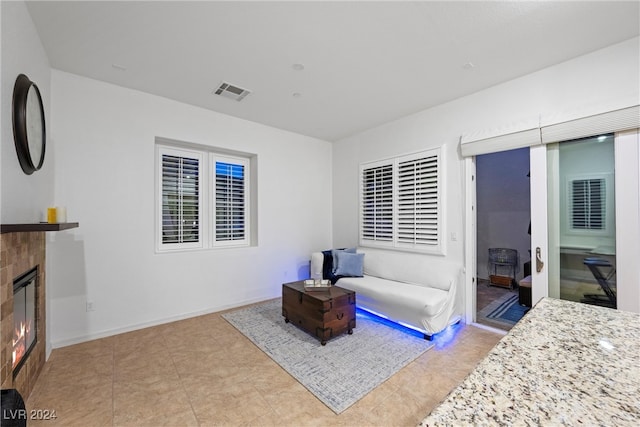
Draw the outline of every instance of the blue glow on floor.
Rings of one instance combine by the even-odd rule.
[[[449,326],[434,337],[435,349],[445,349],[456,343],[456,339],[459,333],[463,327],[462,322],[457,323]]]
[[[424,340],[424,333],[415,329],[406,326],[390,320],[384,316],[377,313],[370,312],[357,307],[356,310],[356,318],[366,318],[369,320],[382,324]],[[435,344],[435,348],[440,349],[447,348],[455,342],[458,334],[462,327],[460,323],[448,326],[446,329],[433,336],[432,344]]]
[[[360,308],[356,308],[356,318],[366,318],[377,323],[382,324],[401,331],[408,334],[413,335],[422,339],[424,338],[424,333],[392,321],[376,313],[376,314],[367,311]]]

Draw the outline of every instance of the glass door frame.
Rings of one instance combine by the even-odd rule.
[[[640,313],[640,232],[640,129],[615,133],[615,156],[616,190],[615,204],[616,226],[617,288],[618,310]],[[543,298],[549,296],[549,262],[547,164],[547,148],[545,144],[530,146],[531,248],[532,301],[533,305]],[[476,166],[475,157],[464,157],[465,189],[465,233],[465,272],[464,301],[465,323],[470,324],[476,321],[477,260],[476,197]]]
[[[547,182],[548,178],[547,163],[547,145],[530,146],[530,156],[531,230],[531,243],[532,265],[531,269],[532,283],[532,305],[543,298],[549,296],[548,281],[549,262],[548,215],[548,199]]]

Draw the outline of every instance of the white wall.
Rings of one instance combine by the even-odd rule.
[[[49,133],[51,128],[50,89],[51,71],[49,61],[24,2],[18,1],[14,2],[0,1],[0,37],[1,41],[0,96],[0,220],[3,224],[37,222],[45,219],[46,208],[55,204],[54,195],[54,184],[55,158]],[[45,160],[41,169],[30,175],[24,173],[19,164],[14,143],[12,120],[12,99],[15,80],[19,74],[25,74],[38,86],[43,102],[47,135]],[[47,327],[45,341],[48,356],[51,348],[50,342],[51,330]],[[49,301],[46,301],[46,311],[47,323],[50,322]],[[45,273],[48,281],[48,267]]]
[[[359,163],[445,144],[447,156],[445,183],[447,190],[445,236],[449,237],[447,259],[463,263],[463,243],[459,237],[457,241],[450,241],[451,232],[463,236],[463,162],[458,153],[460,135],[486,130],[509,127],[518,123],[535,121],[542,115],[549,116],[560,115],[569,110],[581,110],[596,105],[617,105],[621,101],[640,102],[639,63],[640,44],[638,37],[511,81],[340,140],[334,144],[333,228],[334,244],[338,246],[350,246],[357,243],[358,219],[358,167]]]
[[[488,279],[490,274],[494,274],[493,270],[488,271],[488,248],[510,248],[518,251],[519,259],[519,265],[516,279],[520,280],[524,275],[524,263],[530,260],[530,236],[527,232],[530,221],[530,183],[527,175],[529,171],[529,148],[520,149],[476,156],[476,176],[477,250],[477,277]],[[497,274],[505,276],[510,274],[510,270],[502,267],[497,269]]]
[[[52,320],[50,326],[54,347],[144,326],[279,296],[283,282],[307,276],[309,253],[331,247],[331,144],[136,91],[53,70],[52,75],[52,133],[57,161],[55,191],[57,203],[67,207],[69,221],[79,221],[80,228],[50,235],[48,258],[52,270],[48,280]],[[154,250],[154,141],[158,137],[255,153],[258,163],[258,247],[206,250],[193,252],[156,254]],[[86,312],[86,301],[93,302],[95,311]]]
[[[37,32],[24,2],[2,1],[0,6],[2,10],[1,21],[1,54],[2,58],[1,81],[1,146],[0,150],[1,164],[1,200],[0,217],[3,223],[38,222],[43,220],[46,207],[54,203],[54,159],[51,141],[48,134],[45,159],[42,169],[27,176],[20,167],[15,149],[12,124],[12,98],[15,81],[19,74],[26,74],[39,88],[43,101],[47,131],[51,129],[50,98],[50,65]]]

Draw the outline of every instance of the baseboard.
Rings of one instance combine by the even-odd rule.
[[[141,323],[125,327],[113,329],[101,332],[79,336],[67,339],[55,341],[51,341],[51,349],[61,348],[94,340],[129,332],[182,320],[194,317],[223,311],[276,298],[276,295],[271,297],[266,297],[254,298],[230,304],[213,307],[203,310],[183,314]]]

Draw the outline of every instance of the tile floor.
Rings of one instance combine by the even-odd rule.
[[[27,403],[28,412],[37,418],[55,412],[56,420],[29,420],[29,426],[237,426],[415,426],[463,379],[500,339],[501,335],[471,326],[461,324],[434,339],[436,346],[422,355],[340,415],[336,415],[218,314],[214,313],[54,350],[46,364]]]

